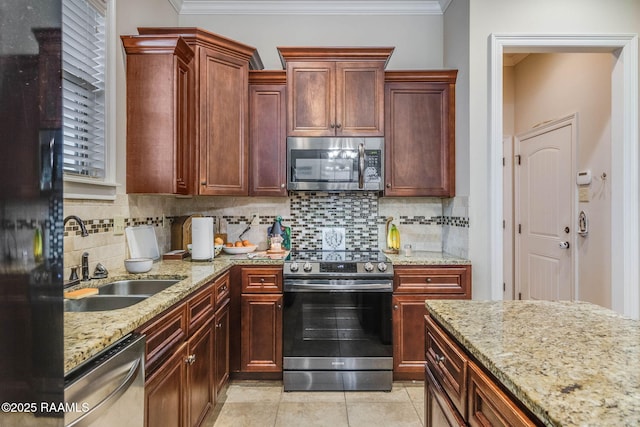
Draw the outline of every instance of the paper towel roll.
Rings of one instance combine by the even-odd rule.
[[[213,235],[213,217],[194,217],[192,220],[192,255],[191,253],[192,260],[210,260],[214,258]]]

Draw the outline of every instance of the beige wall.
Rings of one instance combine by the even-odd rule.
[[[636,0],[621,0],[605,3],[598,0],[542,0],[534,2],[527,0],[475,0],[470,2],[470,47],[470,87],[469,102],[470,112],[469,123],[470,129],[469,154],[471,159],[477,159],[470,163],[469,215],[470,219],[469,256],[474,266],[473,275],[474,299],[491,299],[491,278],[492,252],[490,231],[491,219],[491,203],[489,189],[490,172],[488,168],[490,149],[488,138],[490,121],[489,112],[489,41],[491,34],[564,34],[568,33],[597,34],[607,33],[614,34],[640,32],[640,3]],[[453,0],[454,3],[468,0]]]
[[[257,48],[266,69],[283,69],[275,47],[282,46],[396,46],[388,65],[387,69],[409,69],[442,68],[443,48],[442,16],[435,15],[393,16],[351,16],[265,15],[180,15],[180,26],[197,26],[226,36]]]
[[[601,178],[603,172],[608,177],[612,177],[611,162],[611,72],[613,61],[612,54],[594,53],[565,54],[531,54],[514,67],[505,67],[504,82],[504,124],[505,134],[517,135],[529,130],[537,124],[574,113],[578,114],[577,170],[591,169],[594,179],[589,189],[590,201],[579,203],[575,215],[582,209],[589,215],[590,231],[588,237],[578,237],[577,253],[578,273],[577,277],[578,289],[577,298],[611,308],[611,195],[610,180]]]

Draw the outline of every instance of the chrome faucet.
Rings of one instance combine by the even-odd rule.
[[[86,238],[89,234],[84,223],[78,216],[74,215],[69,215],[64,219],[63,223],[63,227],[68,221],[72,219],[76,221],[80,227],[81,231],[81,236]]]

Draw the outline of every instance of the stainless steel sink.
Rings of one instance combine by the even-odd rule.
[[[103,286],[99,287],[99,295],[117,295],[121,296],[130,295],[142,295],[149,296],[157,293],[180,281],[179,280],[173,279],[135,279],[131,280],[123,280],[110,283]]]
[[[129,307],[146,299],[149,295],[131,295],[127,296],[121,295],[95,295],[81,299],[75,300],[64,299],[64,311],[73,312],[107,311]]]

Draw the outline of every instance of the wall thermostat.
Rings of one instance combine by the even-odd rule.
[[[577,185],[590,185],[592,180],[592,175],[590,170],[587,170],[583,171],[579,171],[577,174]]]

